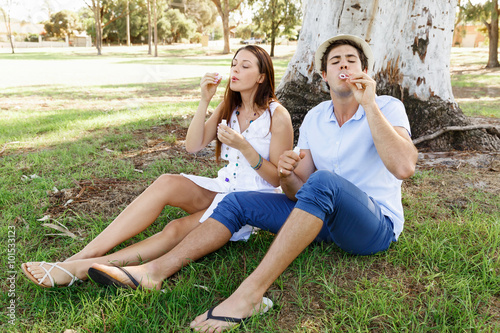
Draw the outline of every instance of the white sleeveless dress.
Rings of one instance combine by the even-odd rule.
[[[227,161],[227,164],[219,170],[217,178],[211,178],[200,176],[181,174],[195,183],[199,186],[214,192],[218,192],[212,203],[200,220],[201,223],[208,219],[217,205],[227,193],[238,191],[260,191],[281,193],[281,189],[273,186],[262,178],[252,167],[239,150],[223,144],[221,146],[221,159]],[[233,111],[228,126],[242,135],[263,158],[269,161],[271,134],[270,130],[271,118],[275,110],[279,103],[273,101],[269,107],[270,112],[267,110],[251,123],[245,131],[241,132],[236,113],[237,109]],[[247,225],[232,235],[231,241],[248,240],[254,228]]]

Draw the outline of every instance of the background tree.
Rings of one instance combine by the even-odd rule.
[[[1,2],[0,3],[0,13],[2,14],[4,23],[6,27],[6,30],[11,47],[11,50],[14,55],[15,52],[12,33],[11,24],[11,10],[15,3],[13,0],[5,0]]]
[[[187,17],[195,22],[197,26],[196,31],[202,34],[206,33],[208,28],[212,27],[218,16],[218,11],[214,4],[211,0],[183,0],[185,4],[184,11],[182,11]]]
[[[130,21],[129,19],[130,31],[130,43],[140,43],[147,42],[148,24],[148,18],[146,5],[146,1],[130,1],[129,5]],[[112,22],[103,29],[103,40],[109,42],[120,42],[126,43],[128,38],[127,33],[127,22],[126,17],[119,19]]]
[[[224,40],[224,44],[223,53],[226,54],[230,53],[230,40],[229,42],[230,34],[230,29],[233,28],[229,26],[229,17],[231,12],[237,11],[241,4],[242,4],[243,0],[211,0],[215,5],[222,20]]]
[[[301,1],[297,0],[250,0],[249,3],[252,4],[258,8],[254,15],[253,20],[259,30],[263,31],[271,41],[271,45],[270,56],[273,57],[276,38],[283,34],[287,34],[296,26],[301,24]]]
[[[252,24],[240,24],[236,29],[236,35],[242,39],[247,39],[251,37],[253,32],[254,33],[257,29],[257,26],[256,26]]]
[[[320,74],[314,71],[314,52],[322,42],[332,36],[342,33],[355,34],[363,37],[371,46],[375,55],[375,62],[372,75],[377,80],[377,93],[392,95],[402,100],[405,105],[412,129],[413,140],[444,129],[471,129],[471,124],[454,101],[451,85],[449,64],[457,0],[422,0],[417,2],[410,0],[346,0],[341,2],[333,0],[324,1],[310,0],[306,5],[303,23],[296,51],[278,88],[278,96],[280,100],[290,112],[295,126],[299,126],[305,114],[314,106],[330,97]],[[421,145],[435,150],[464,149],[500,149],[500,139],[495,128],[487,130],[448,131],[431,141],[424,141]]]
[[[162,21],[162,27],[165,27],[162,34],[172,39],[173,42],[180,42],[183,37],[188,39],[193,35],[196,30],[197,26],[195,22],[188,18],[177,9],[169,9],[165,14],[164,18]]]
[[[147,7],[148,23],[148,38],[147,36],[148,42],[148,54],[151,55],[152,53],[152,28],[151,9],[151,4],[152,0],[146,0]]]
[[[127,42],[127,46],[131,46],[131,42],[130,25],[130,5],[129,0],[126,0],[126,7],[127,11],[126,18],[126,28]]]
[[[126,5],[126,0],[84,0],[85,4],[91,9],[94,15],[95,29],[95,45],[97,50],[97,54],[101,56],[102,52],[103,29],[110,24],[116,20],[126,16],[128,12]]]
[[[64,37],[72,35],[74,30],[81,31],[83,28],[78,15],[74,12],[67,10],[63,10],[58,12],[51,15],[50,20],[44,23],[45,30],[49,36],[60,37]]]
[[[152,8],[153,28],[153,34],[154,52],[154,56],[158,58],[158,31],[157,27],[158,17],[158,11],[157,0],[153,0],[152,3]]]
[[[499,23],[499,19],[500,9],[498,5],[498,0],[490,0],[485,2],[485,3],[473,5],[469,0],[461,8],[465,15],[465,22],[482,22],[485,26],[487,31],[489,42],[489,53],[488,62],[486,66],[487,68],[500,67],[498,59]]]

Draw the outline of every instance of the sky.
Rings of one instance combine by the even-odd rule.
[[[47,6],[50,6],[51,12],[54,13],[66,9],[77,12],[81,8],[86,6],[84,0],[10,0],[14,3],[11,12],[11,17],[21,20],[29,21],[35,23],[48,20],[49,16]],[[5,3],[5,1],[0,0],[0,4]],[[88,0],[89,4],[92,1]]]
[[[68,9],[76,12],[79,8],[86,7],[85,0],[10,0],[15,4],[12,9],[11,13],[11,17],[22,20],[31,21],[29,22],[37,23],[48,20],[49,17],[47,7],[47,3],[50,7],[53,14],[64,9]],[[470,0],[473,4],[486,2],[488,0]],[[6,2],[6,0],[0,0],[0,5]],[[87,0],[90,4],[91,0]]]

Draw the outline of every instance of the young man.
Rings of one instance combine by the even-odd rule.
[[[316,69],[321,72],[330,89],[331,101],[321,103],[307,114],[301,127],[299,140],[300,154],[288,150],[281,156],[278,165],[281,185],[285,194],[268,194],[253,192],[235,192],[225,197],[208,220],[192,232],[175,248],[160,258],[140,266],[127,267],[127,272],[120,268],[102,265],[93,265],[93,275],[103,283],[134,287],[159,288],[163,280],[179,270],[183,266],[219,248],[229,240],[232,234],[246,223],[278,234],[265,257],[257,268],[226,301],[196,318],[190,325],[194,330],[205,332],[217,332],[229,329],[241,320],[261,310],[262,297],[271,284],[312,241],[334,242],[342,249],[354,254],[367,255],[386,250],[402,231],[404,219],[401,198],[401,179],[409,177],[414,173],[418,153],[410,138],[410,128],[403,104],[390,96],[376,97],[375,82],[368,74],[373,65],[373,55],[367,43],[357,36],[341,35],[328,40],[318,48],[315,59]]]
[[[403,228],[404,219],[401,198],[401,180],[413,176],[418,154],[410,138],[410,129],[404,107],[400,101],[388,96],[375,96],[376,82],[367,74],[373,65],[373,56],[369,45],[359,37],[348,35],[340,35],[327,40],[318,49],[315,56],[315,68],[320,71],[330,90],[331,101],[323,102],[308,112],[301,126],[298,145],[301,149],[300,157],[292,151],[285,152],[281,157],[278,165],[282,188],[287,196],[250,194],[232,196],[211,216],[233,231],[245,222],[272,231],[280,230],[264,259],[256,269],[227,300],[194,320],[190,326],[198,331],[218,332],[233,327],[239,318],[246,318],[259,311],[261,299],[268,288],[299,254],[314,240],[333,242],[346,251],[354,254],[367,255],[386,250],[392,242],[396,241]],[[291,212],[284,225],[282,219]]]

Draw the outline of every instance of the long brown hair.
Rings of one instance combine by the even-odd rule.
[[[255,55],[258,60],[258,64],[260,73],[265,75],[264,81],[260,83],[256,93],[254,103],[261,109],[268,110],[271,102],[277,99],[275,95],[275,84],[274,69],[271,57],[269,55],[263,48],[255,45],[246,45],[236,51],[232,61],[241,50],[246,50]],[[230,84],[228,83],[225,91],[224,98],[218,123],[224,118],[230,125],[230,118],[235,108],[241,105],[242,101],[241,94],[230,89]],[[217,138],[216,147],[216,158],[219,162],[221,147],[221,143]]]

